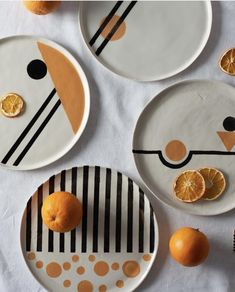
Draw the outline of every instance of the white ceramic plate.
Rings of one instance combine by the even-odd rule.
[[[13,118],[7,118],[0,113],[0,135],[1,139],[0,156],[0,165],[14,169],[32,169],[41,167],[53,162],[61,157],[71,149],[73,145],[77,142],[85,127],[88,119],[90,106],[89,86],[85,75],[82,69],[76,60],[64,48],[49,40],[31,36],[14,36],[0,40],[0,97],[8,93],[13,92],[19,94],[24,99],[25,105],[24,111],[20,116]]]
[[[135,162],[140,175],[151,191],[162,201],[171,206],[187,212],[198,215],[216,215],[230,210],[235,207],[235,184],[232,182],[235,175],[235,170],[234,166],[235,158],[235,153],[234,149],[235,141],[235,90],[232,86],[216,81],[208,81],[196,80],[194,81],[188,81],[176,84],[166,89],[157,95],[146,107],[140,116],[135,129],[133,141],[133,149]],[[202,200],[195,203],[186,203],[178,201],[173,194],[173,183],[177,175],[184,170],[193,169],[197,169],[210,166],[218,168],[225,174],[227,185],[225,192],[221,197],[213,201],[206,201]]]
[[[151,81],[163,79],[174,75],[187,68],[199,55],[206,44],[210,33],[212,21],[212,14],[211,3],[208,1],[138,1],[100,1],[92,2],[88,1],[80,4],[79,17],[81,31],[86,44],[92,53],[101,63],[114,72],[125,77],[141,81]]]
[[[80,292],[103,291],[132,291],[144,280],[152,265],[156,256],[158,245],[158,227],[153,210],[148,199],[141,189],[129,178],[122,174],[113,170],[99,167],[86,166],[64,171],[50,178],[47,182],[43,183],[29,200],[25,209],[21,225],[21,246],[25,260],[30,270],[37,280],[49,291],[76,291]],[[56,233],[48,230],[46,226],[42,224],[41,211],[42,202],[49,194],[60,190],[65,190],[71,192],[78,197],[83,206],[83,216],[81,224],[76,230],[63,234]]]

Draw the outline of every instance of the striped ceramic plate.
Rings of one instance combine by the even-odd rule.
[[[21,244],[24,258],[29,268],[37,280],[49,291],[77,291],[81,292],[98,291],[132,291],[141,283],[148,273],[156,256],[158,245],[158,229],[156,219],[149,201],[143,191],[129,178],[119,172],[107,168],[85,166],[64,171],[51,177],[47,182],[43,183],[29,200],[23,216],[21,227]],[[51,231],[43,224],[40,211],[44,198],[55,191],[70,191],[79,198],[83,206],[83,217],[80,226],[68,233],[56,233]]]
[[[105,66],[116,73],[129,78],[142,81],[151,81],[163,79],[174,75],[187,68],[199,55],[206,44],[210,33],[212,20],[212,13],[210,1],[84,1],[80,6],[79,18],[82,35],[88,47],[94,56]]]
[[[0,156],[0,165],[15,169],[32,169],[44,166],[55,161],[67,153],[78,140],[82,133],[86,125],[88,119],[90,107],[90,98],[88,82],[84,73],[79,64],[71,54],[62,47],[52,41],[32,36],[15,36],[6,38],[0,40],[0,98],[8,93],[16,93],[22,97],[24,101],[24,110],[22,114],[14,118],[9,119],[0,113],[0,135],[1,139]]]

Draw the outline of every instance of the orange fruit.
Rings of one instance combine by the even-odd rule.
[[[231,48],[233,49],[230,49],[224,53],[219,62],[219,65],[222,71],[230,75],[234,76],[235,74],[235,48]]]
[[[171,237],[169,243],[169,247],[170,253],[174,260],[181,264],[185,266],[190,267],[196,266],[202,263],[207,257],[209,253],[209,243],[207,237],[203,233],[196,229],[189,227],[184,227],[177,230]]]
[[[22,97],[15,93],[9,93],[5,95],[4,95],[1,100],[0,103],[0,109],[4,116],[12,118],[18,116],[22,111],[24,106],[24,102],[22,98]]]
[[[205,181],[206,185],[206,189],[204,194],[202,198],[206,200],[213,200],[217,198],[224,192],[226,186],[226,182],[223,173],[218,170],[214,168],[203,168],[199,170]]]
[[[57,8],[60,3],[60,1],[30,1],[24,0],[24,4],[27,9],[31,12],[38,15],[45,15],[52,12],[53,11]]]
[[[206,186],[205,187],[205,182],[203,177],[198,171],[194,170],[187,170],[180,174],[176,179],[173,187],[175,194],[177,198],[178,199],[184,202],[194,202],[198,200],[204,195]]]
[[[78,226],[81,220],[82,216],[82,206],[80,202],[77,197],[72,194],[68,192],[56,192],[48,196],[47,196],[43,203],[41,210],[42,219],[44,224],[50,229],[54,231],[64,233],[72,230]]]

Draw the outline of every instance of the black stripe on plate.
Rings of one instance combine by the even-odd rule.
[[[83,196],[82,205],[83,209],[82,226],[82,253],[85,253],[87,250],[87,219],[88,201],[88,188],[89,172],[89,168],[88,166],[84,166],[83,171]]]
[[[54,114],[57,110],[61,103],[61,102],[62,101],[58,100],[49,113],[46,118],[38,129],[30,140],[21,153],[16,160],[13,165],[16,166],[20,165],[19,164],[22,160],[29,150],[41,133],[50,120],[53,116]]]
[[[60,187],[61,191],[65,191],[66,189],[66,172],[64,169],[61,173]],[[59,238],[59,250],[60,252],[64,252],[65,246],[65,237],[64,233],[60,233]]]
[[[116,209],[116,233],[115,240],[116,238],[115,247],[116,252],[121,252],[121,229],[122,211],[122,174],[118,172],[117,175],[117,190]]]
[[[95,169],[94,188],[94,193],[93,218],[93,252],[98,252],[98,233],[99,215],[99,195],[100,177],[100,167],[96,166],[95,165]]]
[[[77,167],[73,167],[75,168],[72,168],[72,181],[71,190],[72,194],[77,195]],[[71,231],[71,239],[70,250],[71,252],[75,252],[76,250],[76,228]]]
[[[124,1],[117,1],[117,2],[112,9],[101,25],[92,38],[89,43],[92,46],[94,44],[100,35],[112,18],[116,12],[123,2]]]
[[[128,202],[127,227],[127,252],[133,252],[133,182],[129,177],[128,180]]]
[[[38,252],[42,251],[42,239],[43,235],[42,228],[42,223],[41,210],[43,202],[43,185],[42,185],[38,188],[37,195],[37,208],[38,206],[37,215],[37,250]]]
[[[105,199],[105,208],[104,227],[104,252],[109,252],[110,240],[110,203],[111,189],[111,169],[106,169],[106,180]]]
[[[144,252],[144,202],[144,193],[140,188],[139,190],[139,252]]]
[[[32,233],[31,229],[32,227],[31,225],[32,221],[31,216],[32,197],[31,196],[27,203],[26,212],[26,251],[30,251],[31,249],[31,231]]]
[[[101,44],[97,49],[95,53],[98,57],[99,56],[108,43],[110,39],[111,39],[118,29],[127,16],[130,12],[137,2],[138,1],[132,1],[128,6],[119,19],[113,27],[107,36]]]
[[[16,150],[26,136],[33,126],[45,109],[52,99],[56,92],[56,89],[54,88],[42,105],[32,119],[25,129],[23,131],[16,141],[10,149],[6,155],[1,162],[1,163],[6,164],[10,158]]]
[[[54,235],[53,231],[49,229],[48,232],[48,252],[53,252],[54,248]],[[52,176],[49,180],[49,195],[53,193],[54,193],[55,185],[55,176]]]
[[[150,253],[154,252],[155,247],[154,246],[155,237],[154,224],[154,214],[153,209],[149,201],[150,213],[150,244],[149,249]]]

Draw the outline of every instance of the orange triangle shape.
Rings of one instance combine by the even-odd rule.
[[[228,152],[229,151],[233,148],[233,147],[235,144],[235,133],[233,132],[217,132],[217,133],[222,141],[224,145]]]
[[[45,62],[47,66],[47,68],[55,87],[64,109],[69,120],[74,133],[78,131],[83,118],[85,101],[84,95],[84,91],[82,83],[79,75],[77,71],[73,65],[62,53],[55,49],[49,46],[42,43],[38,42],[38,47]]]

